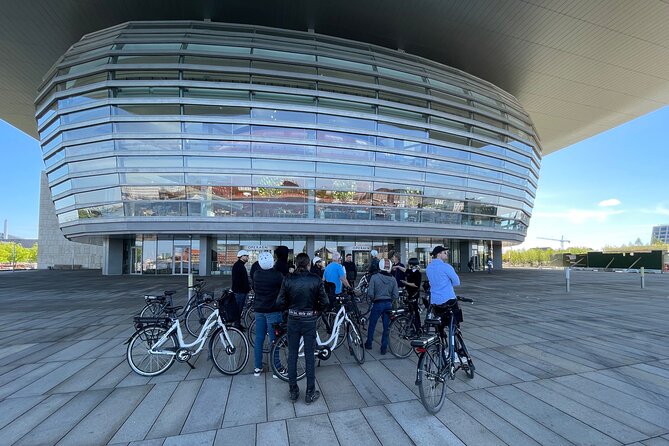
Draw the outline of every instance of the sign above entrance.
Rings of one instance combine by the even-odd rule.
[[[272,248],[266,245],[243,245],[244,249],[252,251],[270,251]]]
[[[371,247],[369,246],[363,246],[357,245],[352,247],[351,246],[351,251],[371,251]]]

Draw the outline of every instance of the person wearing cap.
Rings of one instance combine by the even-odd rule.
[[[371,276],[379,271],[379,266],[378,251],[374,249],[370,251],[371,260],[370,258],[370,265],[368,270],[368,274]]]
[[[260,376],[262,371],[263,347],[266,335],[268,335],[270,344],[274,341],[275,333],[273,328],[273,324],[282,322],[281,306],[280,308],[277,303],[277,298],[284,278],[283,274],[274,267],[274,260],[273,255],[269,252],[264,252],[259,255],[258,261],[259,269],[254,273],[253,280],[255,293],[254,308],[255,313],[256,329],[254,359],[254,376]],[[272,359],[276,365],[280,365],[279,356],[278,349]]]
[[[322,280],[324,272],[322,258],[315,256],[312,261],[312,265],[310,269],[310,273],[318,275]]]
[[[439,245],[434,248],[431,253],[433,259],[427,267],[426,272],[430,285],[430,303],[434,305],[441,305],[452,299],[456,299],[454,287],[460,285],[460,280],[454,269],[448,262],[449,249]]]
[[[399,292],[396,280],[390,273],[391,263],[388,259],[381,259],[379,262],[379,272],[371,277],[367,291],[367,294],[372,302],[372,306],[370,315],[367,339],[365,346],[366,349],[371,349],[377,322],[381,316],[383,319],[383,329],[380,354],[387,354],[389,339],[389,331],[390,317],[388,312],[392,309],[392,301],[399,299]]]
[[[245,250],[240,250],[237,254],[238,260],[233,264],[232,271],[232,282],[231,289],[235,294],[237,304],[239,313],[238,319],[234,324],[235,327],[239,329],[245,329],[241,324],[241,315],[248,293],[251,289],[247,270],[245,265],[249,259],[249,252]]]
[[[402,281],[407,291],[407,301],[414,317],[414,324],[417,330],[420,330],[421,326],[421,322],[418,301],[420,293],[420,288],[422,280],[422,275],[419,266],[419,259],[414,257],[408,260],[409,269],[406,270],[406,279]]]
[[[343,286],[350,287],[350,285],[346,277],[346,272],[344,268],[341,264],[341,255],[337,252],[333,252],[332,256],[332,260],[328,266],[325,269],[323,276],[325,281],[335,284],[334,294],[338,294],[342,292]]]

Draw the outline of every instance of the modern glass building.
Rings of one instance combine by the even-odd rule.
[[[352,253],[363,268],[370,249],[390,250],[425,260],[432,244],[450,244],[456,266],[491,255],[500,262],[502,241],[522,242],[531,214],[541,159],[541,147],[529,116],[512,95],[481,79],[427,59],[373,45],[311,33],[261,27],[203,22],[130,22],[84,36],[61,57],[45,77],[36,101],[36,118],[50,188],[62,232],[72,240],[103,244],[105,252],[104,273],[176,274],[194,272],[205,274],[227,271],[240,247],[257,252],[282,244],[294,251],[324,256],[333,251]]]

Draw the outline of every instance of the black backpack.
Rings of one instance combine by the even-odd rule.
[[[218,301],[219,314],[222,320],[227,323],[231,323],[235,322],[239,320],[239,308],[236,300],[235,293],[228,289],[222,293],[222,294]]]

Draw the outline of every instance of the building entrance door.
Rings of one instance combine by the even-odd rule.
[[[176,275],[189,274],[190,270],[191,254],[190,250],[190,246],[186,245],[174,245],[173,266],[173,274]]]
[[[368,249],[364,251],[352,251],[353,261],[356,266],[358,273],[359,278],[369,270],[370,258],[370,254]]]
[[[130,274],[142,274],[142,246],[132,246],[130,249]]]

